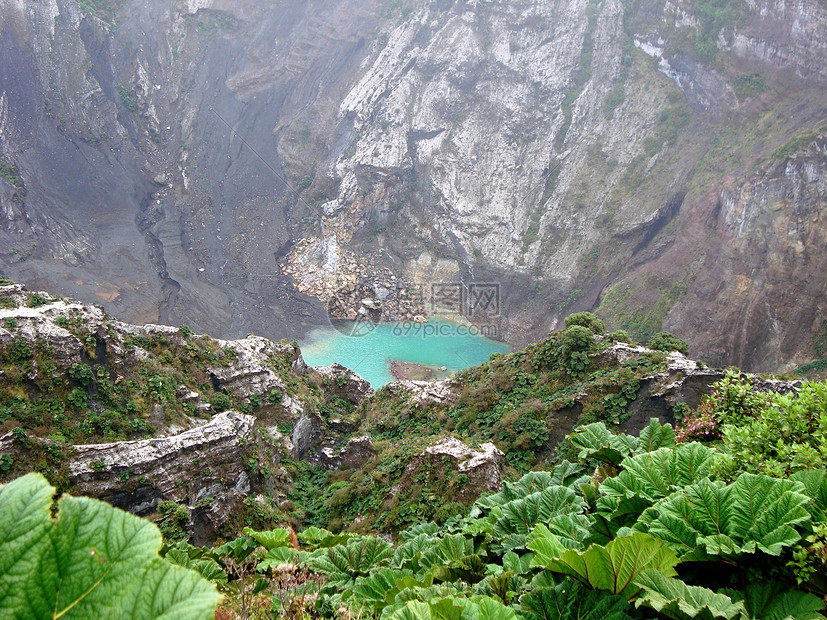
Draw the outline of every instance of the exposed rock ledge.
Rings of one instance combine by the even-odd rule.
[[[138,515],[146,515],[155,511],[159,500],[168,499],[190,507],[192,522],[191,527],[196,539],[209,540],[251,490],[251,482],[244,467],[255,441],[254,433],[255,417],[228,410],[215,416],[207,423],[174,436],[135,441],[126,441],[104,444],[72,446],[72,459],[68,462],[69,482],[79,494],[94,496]],[[0,437],[0,453],[18,452],[21,448],[15,445],[13,433]],[[52,441],[30,437],[28,441],[44,445],[52,444]],[[200,510],[192,510],[198,503]],[[277,463],[266,463],[272,468]]]
[[[713,368],[690,359],[677,351],[666,353],[666,369],[643,379],[635,399],[629,406],[630,416],[621,428],[626,432],[636,432],[646,425],[651,417],[658,417],[663,422],[675,423],[673,412],[674,407],[680,403],[692,408],[698,407],[702,395],[710,393],[713,384],[726,377],[726,370]],[[597,353],[595,357],[605,360],[611,359],[620,364],[653,350],[641,346],[622,343],[617,343]],[[801,381],[783,381],[753,377],[753,389],[764,392],[773,391],[785,393],[801,386]]]
[[[493,443],[482,443],[478,450],[474,450],[455,437],[446,437],[427,448],[413,459],[407,467],[404,479],[413,480],[421,470],[442,483],[454,478],[451,471],[465,475],[466,479],[453,490],[452,497],[457,501],[469,505],[484,493],[501,491],[503,487],[502,482],[504,455]],[[392,497],[403,492],[404,481],[391,490]]]
[[[396,381],[386,386],[386,389],[394,396],[408,395],[411,402],[417,405],[425,405],[431,403],[444,404],[454,402],[459,395],[458,386],[454,380],[449,379],[434,382],[424,381]]]

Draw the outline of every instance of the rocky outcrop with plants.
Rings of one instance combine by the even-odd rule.
[[[0,395],[2,474],[6,480],[29,471],[42,471],[61,489],[91,495],[141,515],[155,515],[165,532],[204,542],[236,531],[240,526],[276,522],[360,531],[396,532],[424,518],[443,521],[466,510],[479,496],[534,468],[552,465],[567,454],[560,441],[579,425],[597,422],[632,433],[648,425],[652,416],[671,423],[683,421],[725,373],[685,357],[686,344],[670,334],[660,334],[645,347],[631,343],[624,332],[606,333],[602,321],[588,312],[569,316],[566,328],[519,352],[493,356],[489,362],[438,382],[396,381],[375,392],[358,375],[339,365],[315,369],[306,366],[295,343],[276,343],[252,335],[238,341],[218,340],[183,329],[153,325],[138,327],[116,321],[99,309],[35,292],[8,282],[0,287]],[[752,390],[783,392],[796,388],[797,383],[755,380]]]
[[[341,419],[373,390],[361,377],[339,365],[315,370],[306,366],[295,343],[276,343],[253,335],[239,341],[223,341],[193,333],[191,329],[152,325],[140,327],[119,322],[98,308],[26,290],[6,280],[0,286],[0,472],[5,480],[31,470],[42,471],[60,488],[98,497],[140,515],[155,514],[161,507],[179,504],[177,523],[206,541],[237,513],[256,512],[272,517],[290,487],[290,477],[280,464],[283,459],[298,458],[308,449],[341,449],[340,460],[354,466],[370,447],[346,441],[352,428]],[[318,422],[314,432],[308,431],[308,419]]]

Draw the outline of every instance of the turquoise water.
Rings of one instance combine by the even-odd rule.
[[[313,330],[300,345],[304,359],[309,365],[324,366],[337,362],[353,370],[369,381],[374,388],[378,388],[394,380],[390,370],[390,361],[395,360],[437,367],[445,366],[449,371],[456,371],[485,362],[492,353],[504,353],[509,351],[509,346],[470,332],[475,330],[455,323],[438,319],[432,319],[425,323],[379,324],[370,332],[358,337],[344,335],[341,331],[351,331],[359,326],[348,322],[337,323],[338,329],[324,328]]]

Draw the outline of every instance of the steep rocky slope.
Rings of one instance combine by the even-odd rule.
[[[824,355],[823,231],[827,42],[827,9],[820,0],[790,2],[681,0],[484,1],[480,0],[286,2],[57,0],[41,3],[0,0],[0,265],[18,281],[102,303],[127,321],[184,323],[232,338],[253,331],[275,338],[296,337],[323,321],[323,302],[342,288],[384,282],[389,269],[405,288],[437,282],[500,282],[503,310],[496,323],[503,337],[520,346],[540,337],[574,309],[592,309],[644,339],[664,327],[689,340],[696,355],[713,363],[737,363],[756,370],[785,370]]]

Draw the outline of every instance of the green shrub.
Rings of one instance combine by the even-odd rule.
[[[729,386],[719,388],[728,392],[729,399],[709,399],[703,406],[722,423],[723,446],[729,457],[722,462],[721,474],[728,477],[742,471],[785,477],[796,471],[827,467],[827,383],[806,383],[798,390],[786,394],[753,392],[749,381],[729,378]]]
[[[0,177],[6,180],[14,186],[18,188],[22,186],[22,181],[17,167],[6,163],[7,162],[0,161]],[[0,282],[3,285],[10,284],[11,280],[6,282]],[[3,280],[7,280],[5,277]]]
[[[2,454],[0,457],[0,475],[4,476],[8,474],[14,467],[14,459],[11,455],[7,454]]]
[[[633,340],[630,335],[626,330],[617,330],[610,333],[606,336],[610,341],[631,344]]]
[[[138,107],[137,98],[135,92],[122,85],[118,85],[118,91],[121,101],[125,108],[131,112],[137,111]]]
[[[71,378],[87,388],[95,380],[95,375],[91,367],[85,364],[75,364],[69,368],[67,372]]]
[[[50,303],[50,299],[44,296],[37,293],[33,293],[29,298],[27,303],[28,307],[33,308],[37,308]]]
[[[741,72],[733,81],[733,88],[740,100],[749,97],[754,97],[766,91],[768,87],[767,81],[762,75],[755,73],[747,74]]]
[[[69,394],[66,399],[66,402],[77,410],[84,410],[88,405],[88,396],[85,391],[75,387]]]
[[[33,353],[31,348],[25,339],[19,336],[14,338],[11,344],[7,346],[6,351],[0,350],[0,359],[21,367],[26,365],[31,360]]]
[[[467,512],[467,508],[459,502],[448,502],[448,503],[441,505],[434,514],[434,521],[440,524],[444,523],[453,517],[463,515]]]
[[[648,348],[655,350],[667,352],[672,351],[677,351],[686,355],[689,353],[689,347],[687,343],[668,332],[659,332],[651,338],[647,344]]]
[[[226,393],[216,392],[209,400],[213,412],[218,413],[228,410],[232,407],[232,400]]]
[[[180,505],[173,501],[167,500],[159,500],[157,508],[157,512],[162,517],[158,520],[157,524],[165,540],[173,542],[188,539],[189,535],[185,532],[185,527],[189,518],[189,513],[186,507]]]
[[[569,315],[565,320],[565,324],[567,327],[578,326],[586,327],[596,334],[603,334],[605,331],[605,325],[603,321],[591,312],[580,312]]]
[[[590,351],[594,345],[594,334],[592,329],[579,325],[572,325],[563,332],[560,353],[561,362],[570,376],[578,377],[584,373],[589,364],[588,351]]]
[[[565,330],[562,335],[562,353],[565,355],[575,352],[586,352],[590,350],[594,343],[594,334],[591,328],[575,324]]]

